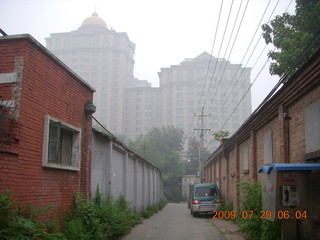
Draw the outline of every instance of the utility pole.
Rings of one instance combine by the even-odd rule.
[[[199,115],[194,114],[194,116],[202,118],[201,119],[201,128],[196,128],[193,130],[198,131],[196,130],[200,131],[200,140],[201,142],[199,150],[199,170],[200,182],[203,182],[204,175],[203,168],[203,158],[202,160],[204,145],[204,131],[210,131],[211,129],[204,128],[204,117],[212,116],[210,115],[212,114],[205,115],[204,112],[204,107],[202,107],[201,114]]]

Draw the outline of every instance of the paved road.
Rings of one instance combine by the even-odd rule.
[[[124,237],[122,240],[223,240],[225,239],[218,229],[214,226],[209,217],[202,217],[194,218],[190,213],[188,209],[186,204],[181,204],[169,203],[166,207],[154,215],[149,219],[144,220],[143,223],[136,226],[132,229],[130,234]]]

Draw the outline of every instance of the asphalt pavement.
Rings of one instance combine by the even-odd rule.
[[[166,207],[148,219],[143,220],[143,223],[135,226],[127,236],[121,239],[123,240],[225,240],[225,238],[211,220],[211,218],[202,216],[195,218],[191,215],[186,203],[168,203]]]

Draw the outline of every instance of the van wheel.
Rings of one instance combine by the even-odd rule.
[[[198,217],[198,213],[194,212],[193,215],[193,217]]]
[[[190,207],[190,214],[193,215],[194,215],[194,213]]]

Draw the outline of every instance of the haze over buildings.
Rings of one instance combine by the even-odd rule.
[[[50,50],[96,89],[96,93],[94,97],[94,103],[97,107],[96,118],[112,132],[134,138],[139,135],[147,133],[152,127],[158,127],[162,125],[172,125],[182,128],[187,136],[191,136],[195,134],[194,128],[200,128],[198,115],[204,105],[204,114],[212,115],[205,118],[205,127],[214,132],[222,128],[232,133],[240,126],[251,113],[250,68],[243,68],[238,64],[232,64],[224,59],[218,59],[205,52],[201,53],[193,58],[186,59],[178,65],[173,65],[167,68],[161,68],[159,74],[160,86],[154,89],[149,82],[135,79],[133,73],[135,44],[130,41],[126,33],[120,33],[108,28],[104,20],[99,17],[97,13],[93,13],[90,17],[86,18],[77,30],[63,33],[53,33],[46,40],[47,48]]]

